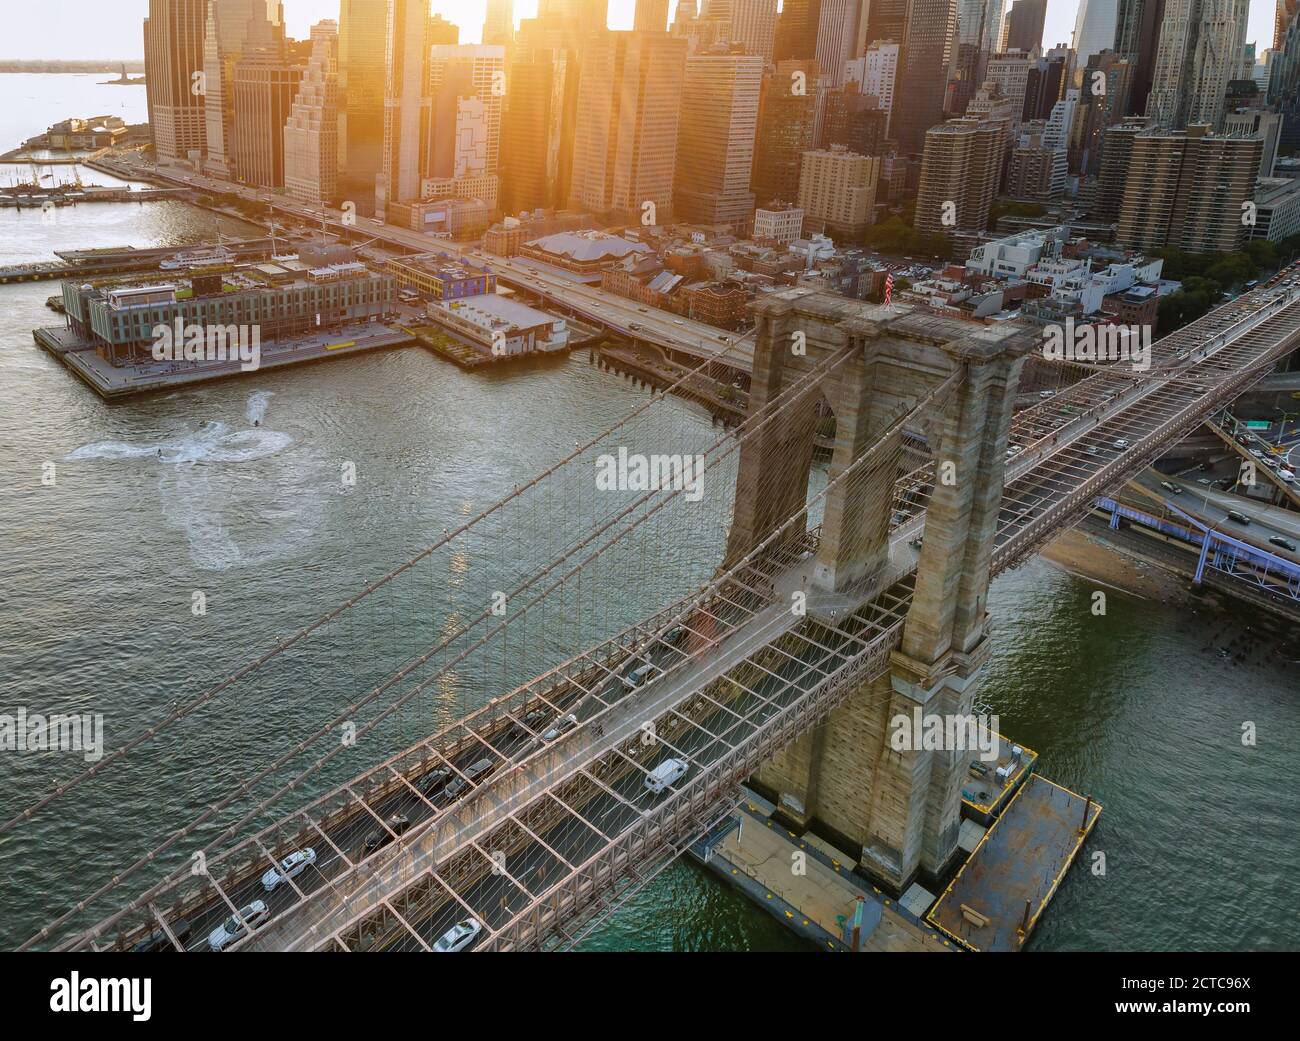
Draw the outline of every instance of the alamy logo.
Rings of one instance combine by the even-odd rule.
[[[85,714],[77,715],[29,713],[25,707],[21,707],[13,714],[0,714],[0,751],[65,751],[82,752],[86,762],[97,762],[103,756],[103,714]]]
[[[1076,328],[1073,318],[1067,318],[1063,326],[1051,325],[1044,327],[1043,357],[1049,361],[1104,363],[1130,362],[1134,371],[1147,371],[1151,362],[1151,329],[1149,325],[1126,326],[1114,324],[1090,323]]]
[[[151,979],[119,978],[82,978],[78,972],[73,971],[68,978],[56,978],[51,981],[50,1009],[55,1012],[131,1012],[133,1021],[142,1022],[151,1019]]]
[[[997,760],[999,716],[995,715],[945,714],[923,714],[920,707],[915,707],[911,715],[899,714],[890,719],[890,747],[896,751],[978,751],[980,759],[989,762]]]
[[[254,371],[260,366],[260,326],[185,323],[179,315],[171,325],[159,324],[153,328],[152,358],[157,361],[221,362],[239,360],[241,371]]]
[[[601,491],[647,491],[672,490],[684,492],[684,500],[697,503],[702,499],[705,458],[704,454],[651,454],[629,453],[625,447],[619,447],[617,455],[603,454],[596,458],[596,488]]]

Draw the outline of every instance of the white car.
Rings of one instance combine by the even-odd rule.
[[[258,899],[241,909],[237,915],[232,915],[210,933],[208,939],[211,950],[219,952],[229,945],[269,919],[269,912],[265,903]]]
[[[644,782],[645,789],[653,794],[657,795],[663,792],[687,773],[688,765],[684,761],[674,758],[670,758],[665,760],[645,777]]]
[[[473,918],[468,918],[456,924],[441,937],[434,945],[432,950],[436,953],[458,952],[464,950],[480,933],[482,928],[479,922]]]
[[[570,713],[559,718],[553,726],[543,733],[542,740],[549,742],[555,740],[563,733],[572,727],[577,725],[578,720],[575,714]]]
[[[262,877],[262,883],[267,894],[273,891],[285,880],[295,877],[307,868],[315,863],[317,858],[313,848],[307,848],[290,854],[281,861],[278,869],[270,869]]]
[[[1130,446],[1129,440],[1121,438],[1114,441],[1112,447],[1119,450],[1124,450]]]

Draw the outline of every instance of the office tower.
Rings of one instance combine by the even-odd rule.
[[[206,151],[205,111],[202,77],[194,77],[203,71],[206,0],[150,0],[148,17],[144,20],[144,47],[148,117],[154,147],[157,158],[176,160],[201,159]]]
[[[375,211],[383,218],[389,203],[405,203],[419,198],[427,154],[431,100],[428,70],[430,20],[428,16],[428,0],[390,0],[386,36],[386,84],[384,104],[384,131],[382,165],[375,187]]]
[[[350,201],[366,216],[373,212],[376,179],[383,169],[388,0],[340,0],[339,75],[340,108],[339,127],[339,189],[343,199]]]
[[[498,205],[501,122],[505,91],[505,48],[500,45],[458,45],[436,44],[430,48],[429,75],[431,97],[429,147],[419,196],[426,199],[449,197],[480,199],[491,209]]]
[[[926,131],[942,120],[947,81],[946,72],[952,57],[956,15],[956,0],[911,0],[908,6],[896,93],[906,101],[898,107],[892,118],[892,129],[904,153],[918,153],[924,148]]]
[[[999,187],[1006,144],[1006,129],[1003,123],[967,117],[948,121],[926,132],[915,215],[915,228],[922,233],[951,235],[960,232],[978,232],[986,228],[993,199]]]
[[[1216,129],[1222,124],[1228,83],[1238,77],[1243,52],[1249,7],[1249,0],[1166,0],[1147,110],[1160,126],[1170,129],[1180,129],[1194,123],[1205,123]]]
[[[304,71],[284,129],[284,184],[290,195],[307,203],[324,204],[332,202],[338,194],[338,132],[339,98],[337,66],[338,26],[333,20],[323,20],[311,28],[312,54]]]
[[[856,82],[862,94],[875,97],[886,116],[885,135],[889,135],[900,46],[897,42],[878,41],[871,43],[863,55],[846,63],[846,82]]]
[[[1151,87],[1163,18],[1165,0],[1119,0],[1115,44],[1115,51],[1134,65],[1134,72],[1126,114],[1135,115],[1145,112]]]
[[[996,84],[1001,96],[1013,100],[1016,107],[1016,124],[1024,118],[1025,102],[1028,90],[1030,72],[1037,67],[1038,59],[1023,52],[1006,52],[994,56],[990,60],[985,78],[985,82]]]
[[[861,93],[857,81],[851,81],[825,94],[825,109],[821,124],[820,147],[826,148],[841,144],[849,151],[862,155],[879,156],[885,154],[888,116],[880,107],[877,97]]]
[[[1083,69],[1089,57],[1105,49],[1114,49],[1116,40],[1117,12],[1118,0],[1079,0],[1073,35],[1072,48],[1075,53],[1078,68]]]
[[[486,12],[481,35],[482,43],[486,45],[507,45],[514,39],[513,0],[487,0]]]
[[[814,88],[818,73],[816,61],[791,59],[777,63],[764,77],[759,114],[758,147],[756,151],[752,187],[759,205],[767,206],[777,201],[792,203],[798,195],[802,153],[813,148],[817,111],[817,100]]]
[[[1026,73],[1022,120],[1038,120],[1048,118],[1054,105],[1065,96],[1069,81],[1070,51],[1065,48],[1056,48],[1047,55],[1033,59]]]
[[[579,38],[585,38],[594,33],[605,30],[608,19],[608,0],[538,0],[537,19],[545,21],[550,21],[571,26]]]
[[[691,55],[686,59],[677,149],[674,203],[676,219],[708,224],[745,225],[754,210],[754,195],[750,188],[764,62],[760,56],[722,52]]]
[[[566,122],[565,116],[570,100],[577,102],[573,81],[577,77],[571,51],[555,47],[520,54],[509,66],[509,88],[502,117],[501,152],[509,159],[501,165],[501,210],[512,215],[538,208],[563,207],[568,201],[567,175],[572,145],[572,109]]]
[[[866,228],[871,226],[881,163],[880,158],[857,155],[838,145],[828,149],[810,151],[803,153],[799,183],[798,207],[804,211],[804,232],[808,234],[819,231],[837,238],[859,240]]]
[[[1006,17],[1004,30],[998,50],[1022,50],[1028,53],[1041,49],[1047,4],[1047,0],[1013,0]]]
[[[238,175],[230,156],[234,117],[232,78],[235,61],[246,52],[267,51],[282,53],[284,45],[284,32],[281,6],[278,0],[208,0],[204,44],[206,169],[222,178]]]
[[[234,62],[232,78],[234,118],[229,155],[240,179],[264,187],[284,187],[284,129],[304,72],[304,65],[283,53],[269,50],[247,52]]]
[[[785,0],[777,21],[774,36],[773,60],[777,62],[788,60],[813,60],[816,56],[821,0]]]
[[[988,57],[997,51],[1001,33],[1003,0],[958,0],[956,10],[956,25],[953,57],[948,74],[949,79],[947,109],[958,114],[963,112],[976,87],[982,84]]]
[[[635,6],[633,30],[638,31],[665,31],[668,23],[668,0],[636,0]]]
[[[1093,175],[1098,174],[1102,143],[1102,135],[1106,128],[1122,122],[1128,115],[1133,85],[1138,71],[1131,60],[1107,49],[1090,58],[1083,76],[1083,89],[1078,93],[1081,108],[1077,162],[1071,167],[1078,172]]]
[[[573,164],[572,197],[574,206],[630,220],[656,224],[667,221],[671,214],[679,119],[687,46],[685,40],[664,33],[607,32],[584,41]]]
[[[730,0],[730,26],[729,39],[731,44],[740,46],[744,52],[762,57],[766,63],[772,60],[777,19],[777,0]]]
[[[891,41],[899,44],[903,41],[909,0],[869,0],[865,7],[865,17],[859,17],[856,53],[860,55],[875,41]]]
[[[831,88],[843,84],[845,63],[853,56],[856,42],[856,30],[859,0],[820,0],[818,15],[816,42],[814,55],[821,71],[823,83]]]
[[[1129,248],[1150,251],[1168,246],[1191,252],[1231,252],[1243,247],[1250,229],[1242,220],[1243,204],[1252,201],[1263,145],[1259,136],[1223,136],[1211,134],[1206,124],[1195,124],[1180,132],[1154,128],[1133,134],[1116,231],[1116,240]]]

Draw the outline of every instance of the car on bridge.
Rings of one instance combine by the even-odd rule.
[[[1297,550],[1296,544],[1291,540],[1279,535],[1274,535],[1269,537],[1268,542],[1273,545],[1284,549],[1293,553]]]
[[[465,777],[458,777],[446,786],[445,793],[449,799],[458,797],[470,785],[493,770],[497,764],[493,760],[485,758],[476,761],[463,771]]]
[[[652,663],[647,662],[629,670],[624,674],[623,683],[629,690],[637,688],[646,682],[653,674],[655,667]]]
[[[282,882],[295,877],[301,873],[316,862],[317,856],[313,848],[309,847],[292,853],[281,860],[278,869],[270,869],[262,877],[262,883],[264,890],[268,893],[273,892]]]
[[[1227,511],[1227,518],[1235,523],[1245,526],[1249,526],[1251,522],[1249,517],[1237,510],[1231,510]]]
[[[460,952],[470,945],[479,934],[482,928],[479,922],[473,918],[468,918],[457,923],[434,943],[432,950],[437,953]]]
[[[570,713],[560,717],[551,727],[542,734],[542,740],[548,742],[555,740],[569,729],[576,726],[578,722],[576,714]]]
[[[363,846],[363,854],[368,855],[374,853],[391,842],[395,836],[400,836],[411,826],[408,818],[401,814],[394,814],[387,821],[387,828],[379,828],[372,832],[366,839]]]
[[[210,949],[216,952],[224,950],[227,946],[246,935],[269,919],[270,914],[266,904],[260,900],[256,900],[239,910],[238,915],[232,915],[209,934],[208,940]]]
[[[645,777],[644,784],[646,790],[656,795],[660,794],[681,778],[687,773],[688,766],[684,761],[674,758],[668,758]]]
[[[1163,481],[1159,483],[1163,489],[1174,495],[1181,494],[1182,488],[1177,485],[1167,481]]]

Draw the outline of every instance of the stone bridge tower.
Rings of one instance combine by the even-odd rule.
[[[867,684],[833,712],[826,724],[805,735],[764,766],[753,780],[794,824],[819,830],[844,850],[860,853],[860,868],[898,894],[918,875],[941,876],[956,850],[962,781],[971,757],[969,751],[894,751],[889,742],[889,721],[899,715],[970,714],[988,646],[986,599],[1011,417],[1020,367],[1036,339],[1022,327],[978,325],[904,305],[875,306],[808,289],[794,289],[765,297],[754,307],[757,327],[750,408],[760,408],[828,356],[847,351],[848,357],[821,380],[821,394],[836,416],[835,441],[828,475],[833,479],[939,383],[958,371],[962,382],[920,419],[919,433],[950,480],[936,482],[930,499],[911,607],[889,673]],[[912,564],[905,538],[891,547],[889,537],[899,445],[892,445],[895,464],[870,468],[832,489],[825,502],[820,549],[811,575],[808,611],[815,616],[821,605],[859,604],[879,592]],[[742,449],[728,559],[739,559],[806,501],[814,445],[818,396],[814,392]]]

